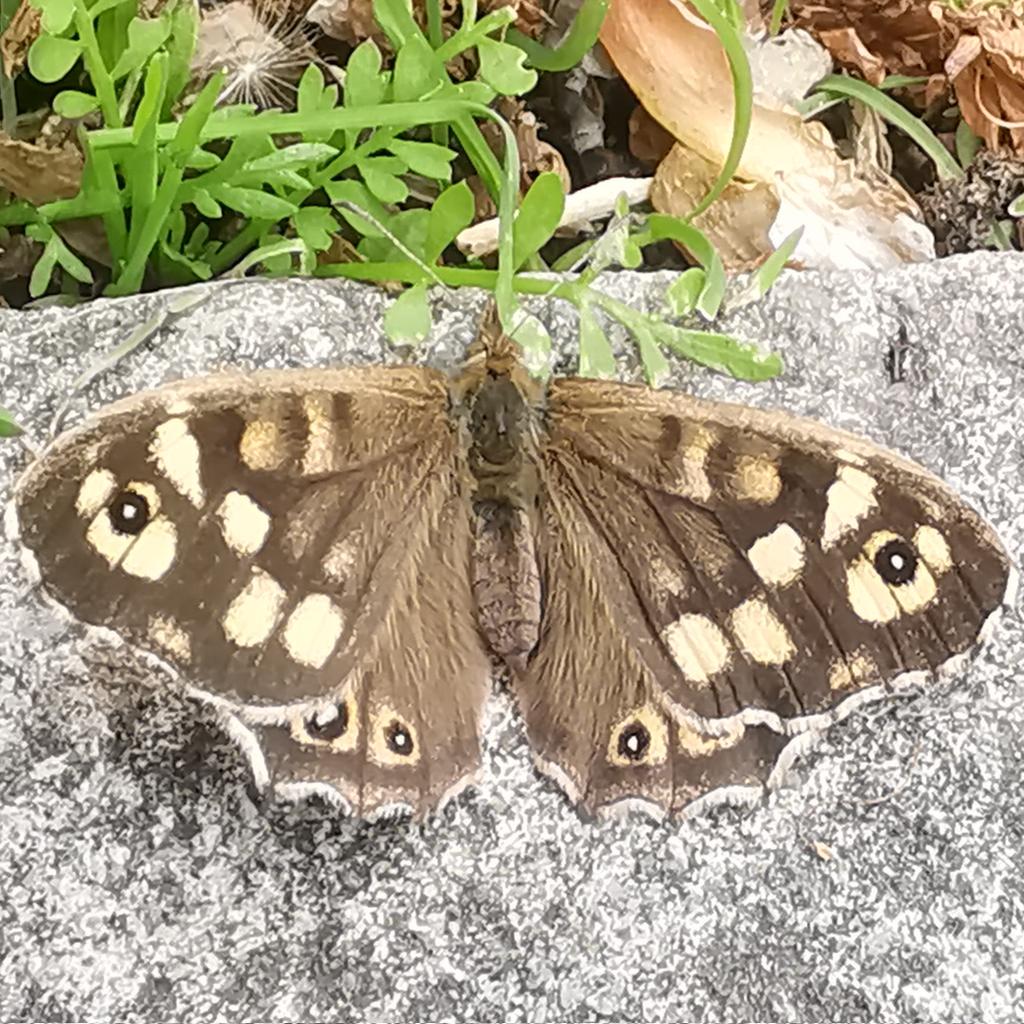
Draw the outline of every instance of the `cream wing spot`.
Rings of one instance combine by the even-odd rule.
[[[672,493],[698,501],[707,501],[711,497],[712,489],[707,472],[707,461],[710,450],[716,441],[716,436],[710,429],[701,425],[690,425],[682,441],[678,457],[678,468],[675,478],[668,481],[666,487]]]
[[[150,446],[150,457],[159,471],[179,493],[188,499],[197,508],[201,507],[205,499],[201,475],[201,456],[198,443],[185,420],[177,417],[163,422],[154,431]]]
[[[344,623],[341,611],[326,594],[313,594],[303,599],[290,615],[283,632],[282,641],[292,659],[308,667],[321,668],[333,652],[341,635]]]
[[[900,607],[892,593],[890,588],[878,574],[870,561],[862,557],[857,557],[847,569],[847,596],[853,611],[864,621],[876,623],[890,622],[900,615]]]
[[[731,613],[730,626],[742,651],[759,664],[780,665],[790,659],[795,652],[795,647],[787,630],[763,598],[755,597],[744,602]]]
[[[165,652],[182,661],[188,661],[191,655],[191,641],[186,631],[171,616],[161,615],[152,616],[149,622],[149,635],[156,645]]]
[[[685,756],[694,758],[703,757],[733,746],[742,739],[746,729],[741,722],[732,722],[725,733],[719,736],[704,733],[686,724],[681,724],[678,729],[677,739],[681,753]]]
[[[693,682],[706,683],[717,673],[723,670],[728,664],[730,656],[728,641],[719,627],[704,614],[690,613],[681,616],[662,631],[662,637],[674,660],[685,676]]]
[[[86,541],[99,555],[103,557],[111,568],[116,567],[132,545],[136,538],[132,535],[120,534],[113,529],[107,510],[103,508],[95,516],[86,531]]]
[[[333,404],[331,395],[324,393],[316,393],[303,396],[303,406],[307,421],[307,437],[302,469],[304,475],[315,475],[332,471],[335,467],[334,462],[336,450],[333,418],[332,413]]]
[[[728,487],[739,500],[768,505],[774,503],[782,491],[782,483],[777,464],[768,455],[742,455],[737,458],[732,474],[728,478]]]
[[[250,556],[260,552],[270,531],[271,521],[270,515],[250,497],[237,491],[231,491],[226,495],[217,511],[222,536],[229,547],[239,555]]]
[[[268,573],[256,567],[252,572],[246,585],[230,604],[222,619],[222,627],[226,637],[240,647],[250,647],[263,643],[270,637],[277,625],[286,596],[282,586]]]
[[[287,456],[286,440],[279,424],[271,419],[255,419],[246,425],[239,444],[239,453],[242,460],[250,470],[265,471],[276,469],[283,465]]]
[[[323,561],[322,568],[328,578],[337,583],[345,581],[353,572],[357,564],[356,552],[357,548],[356,541],[351,537],[337,543],[332,547]]]
[[[834,482],[830,485],[826,497],[827,501],[822,536],[822,548],[828,549],[854,529],[868,512],[877,507],[875,492],[877,482],[874,477],[860,469],[847,465],[841,465]]]
[[[783,587],[797,580],[803,571],[805,560],[805,545],[803,540],[793,527],[786,523],[782,523],[769,533],[759,538],[750,547],[747,553],[748,559],[757,574],[767,585]]]
[[[934,527],[926,525],[918,527],[914,536],[914,546],[930,569],[935,573],[940,575],[950,569],[953,563],[950,548],[943,534]]]
[[[163,577],[173,565],[177,549],[177,531],[174,524],[165,518],[161,517],[152,521],[134,538],[134,542],[123,556],[120,566],[127,574],[154,581]]]
[[[836,659],[829,668],[828,681],[831,690],[839,691],[860,685],[870,679],[877,673],[877,669],[873,661],[866,655],[862,653],[857,653],[848,662],[842,659]]]
[[[660,557],[656,556],[650,563],[652,578],[657,587],[677,598],[683,596],[688,590],[687,583],[681,574]]]
[[[79,489],[76,500],[76,510],[79,516],[90,519],[105,506],[114,493],[117,487],[117,481],[113,473],[107,469],[97,469],[89,473],[83,481]]]

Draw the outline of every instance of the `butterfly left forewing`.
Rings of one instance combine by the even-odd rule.
[[[779,732],[802,728],[873,686],[935,669],[971,648],[1005,595],[1011,566],[992,530],[946,486],[922,469],[861,440],[797,418],[605,382],[560,379],[550,386],[547,409],[548,437],[540,456],[544,478],[538,534],[543,590],[549,597],[537,650],[522,683],[524,713],[555,763],[571,767],[583,789],[614,767],[607,753],[612,722],[588,722],[595,760],[585,769],[566,728],[548,728],[563,706],[599,702],[626,677],[643,680],[625,701],[636,715],[650,703],[675,722],[715,730],[721,722],[764,722]],[[600,656],[576,665],[554,653],[554,644],[573,650],[600,647]],[[558,617],[554,594],[582,595]],[[589,567],[590,578],[570,582],[568,565]],[[638,795],[653,789],[638,771],[632,775]]]
[[[16,500],[23,541],[38,564],[45,589],[84,622],[104,626],[174,665],[198,690],[226,701],[263,725],[283,725],[292,745],[291,765],[280,764],[286,778],[309,751],[335,755],[335,780],[352,807],[365,812],[383,803],[404,802],[422,810],[435,798],[445,775],[460,777],[475,768],[475,723],[482,702],[486,665],[480,645],[465,629],[427,627],[413,595],[422,575],[441,581],[457,622],[470,622],[467,531],[456,433],[447,416],[447,386],[442,375],[418,369],[362,369],[318,372],[287,371],[205,378],[138,396],[104,410],[92,421],[56,442],[21,481]],[[396,722],[412,742],[406,750],[379,750],[380,732]],[[437,725],[418,722],[425,706],[420,689],[440,696]],[[328,720],[337,708],[345,707],[345,729],[324,748],[321,733],[338,731]],[[399,656],[405,642],[417,642],[415,667]]]

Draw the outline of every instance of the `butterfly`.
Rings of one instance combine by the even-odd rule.
[[[472,782],[480,766],[482,717],[494,664],[503,666],[539,769],[589,814],[637,806],[669,818],[719,800],[744,798],[773,784],[806,737],[893,685],[960,662],[1008,596],[1012,565],[994,530],[943,482],[917,465],[850,434],[793,416],[606,380],[533,377],[491,313],[456,375],[412,366],[236,372],[182,381],[114,403],[54,441],[18,482],[14,502],[20,535],[47,592],[83,622],[108,628],[170,665],[196,695],[215,704],[251,757],[258,782],[293,796],[319,792],[364,818],[403,808],[425,817]]]

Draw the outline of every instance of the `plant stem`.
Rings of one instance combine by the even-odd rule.
[[[123,124],[120,113],[113,81],[107,70],[101,54],[91,15],[83,0],[74,0],[74,17],[77,30],[83,45],[83,59],[97,95],[106,124],[116,130]]]

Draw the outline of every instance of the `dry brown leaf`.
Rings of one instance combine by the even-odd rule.
[[[877,84],[886,74],[927,75],[941,72],[945,52],[939,25],[929,7],[920,0],[790,0],[789,12],[795,27],[807,29],[817,36],[843,66],[861,71],[867,81]]]
[[[52,149],[13,139],[0,131],[0,187],[18,198],[37,205],[76,195],[80,188],[83,162],[80,152],[70,147]]]
[[[778,213],[779,200],[774,188],[765,182],[742,182],[733,181],[727,187],[720,199],[693,221],[694,225],[714,240],[715,246],[725,265],[737,270],[754,268],[773,248],[767,231]],[[716,166],[685,146],[676,144],[658,167],[651,187],[651,203],[658,211],[682,217],[687,216],[707,193],[718,173]]]
[[[670,153],[675,141],[671,133],[667,130],[647,112],[643,106],[638,105],[629,118],[629,149],[631,154],[642,162],[654,167]]]
[[[947,49],[944,69],[953,85],[962,116],[975,134],[982,138],[989,149],[996,150],[1008,143],[1019,153],[1024,153],[1024,0],[1013,0],[1001,5],[974,4],[962,10],[936,2],[929,3],[929,11],[942,28],[943,42]]]
[[[765,220],[757,226],[750,221],[757,205],[746,200],[735,223],[743,223],[758,243],[769,237],[775,246],[798,226],[806,229],[793,258],[809,267],[881,267],[934,257],[932,236],[918,221],[920,212],[904,189],[878,168],[868,173],[841,159],[824,125],[804,122],[798,113],[773,94],[770,80],[765,87],[756,87],[749,136],[736,173],[737,182],[771,187],[779,204],[760,203]],[[648,112],[682,144],[719,169],[731,143],[733,111],[731,75],[718,37],[680,0],[615,0],[603,25],[601,39],[615,64]],[[712,233],[711,241],[740,257],[731,217],[725,217],[722,239]],[[786,54],[777,40],[751,64],[769,76],[772,51],[784,62]]]
[[[4,282],[28,278],[43,249],[43,245],[20,234],[10,235],[6,242],[0,241],[0,282]]]
[[[522,189],[527,189],[536,175],[546,171],[553,171],[560,176],[565,192],[572,191],[572,182],[564,160],[555,147],[539,138],[538,134],[541,124],[534,113],[527,109],[524,101],[509,97],[500,97],[495,106],[496,110],[512,129],[517,145],[520,163],[520,184]],[[494,153],[501,158],[504,147],[504,135],[496,123],[489,121],[481,125],[481,131]],[[490,211],[483,216],[491,216]]]
[[[22,70],[25,64],[28,50],[39,34],[41,23],[41,12],[30,4],[28,0],[22,0],[4,31],[0,35],[0,63],[5,74],[12,78]]]
[[[316,0],[306,13],[307,20],[317,25],[326,35],[352,45],[359,43],[366,39],[372,39],[382,46],[387,45],[387,39],[373,15],[373,0]]]

